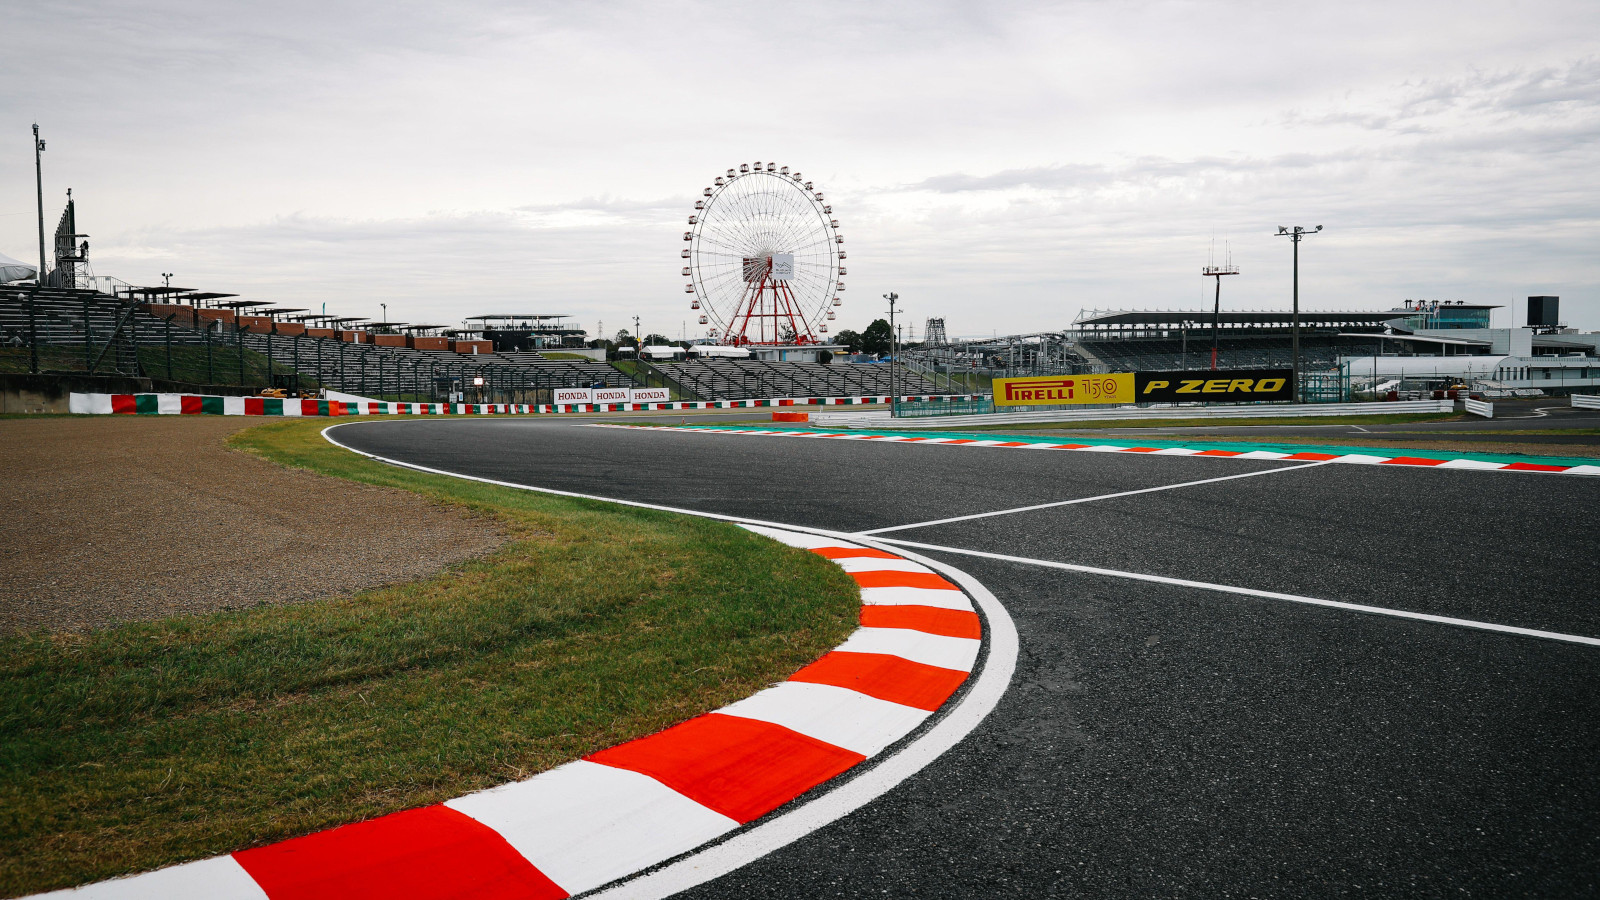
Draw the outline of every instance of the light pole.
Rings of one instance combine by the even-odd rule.
[[[388,320],[386,303],[380,302],[380,306],[382,310],[383,324],[387,324]]]
[[[898,390],[895,366],[898,360],[895,337],[895,319],[896,313],[895,304],[899,298],[897,293],[892,292],[882,295],[889,303],[890,329],[890,358],[891,417],[893,416],[897,407]]]
[[[36,185],[38,209],[38,226],[39,268],[36,279],[38,285],[43,286],[47,275],[45,233],[42,193],[42,163],[41,156],[46,148],[46,142],[39,138],[39,126],[35,123],[32,127],[35,146],[36,160]]]
[[[1279,226],[1277,235],[1290,237],[1293,248],[1293,309],[1292,332],[1292,361],[1295,393],[1297,401],[1304,401],[1304,391],[1301,383],[1300,362],[1300,327],[1298,293],[1298,245],[1304,236],[1322,231],[1324,226],[1318,225],[1310,231],[1298,225],[1291,228]]]

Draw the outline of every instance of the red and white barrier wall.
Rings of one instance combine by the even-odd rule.
[[[745,400],[547,404],[464,404],[284,399],[265,397],[233,397],[159,393],[137,394],[70,394],[69,409],[73,414],[124,414],[163,415],[196,414],[276,416],[419,415],[564,414],[627,411],[670,411],[802,406],[828,406],[890,403],[892,396],[815,397],[754,399]],[[984,395],[905,395],[900,402],[926,401],[931,402],[981,399]]]

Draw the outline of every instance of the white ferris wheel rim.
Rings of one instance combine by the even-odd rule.
[[[825,327],[826,315],[834,305],[840,285],[840,235],[836,220],[817,193],[795,174],[771,172],[757,164],[755,171],[741,171],[719,177],[697,208],[688,233],[690,285],[708,326],[726,339],[745,292],[744,259],[785,252],[794,255],[794,277],[787,281],[804,334],[812,340]]]

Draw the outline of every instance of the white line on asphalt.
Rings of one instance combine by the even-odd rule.
[[[1256,589],[1066,563],[888,538],[876,538],[876,542],[897,547],[910,547],[925,551],[942,552],[1070,571],[1264,598],[1428,622],[1600,647],[1600,638],[1590,637],[1372,606]]]
[[[1188,487],[1231,480],[1285,472],[1328,464],[1333,460],[1324,460],[1304,464],[1266,469],[1245,473],[1161,486],[1008,509],[855,532],[854,536],[868,536],[898,531],[1019,513]]]

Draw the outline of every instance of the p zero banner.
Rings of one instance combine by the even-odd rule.
[[[593,390],[588,388],[558,388],[553,391],[554,396],[552,402],[556,405],[587,404],[593,403]]]
[[[995,379],[993,383],[993,404],[998,406],[1135,403],[1135,375],[1129,372],[1104,375],[1069,375]]]
[[[670,389],[662,387],[660,388],[630,388],[630,402],[639,403],[671,402]]]
[[[1139,402],[1236,402],[1294,399],[1293,369],[1238,369],[1230,370],[1143,372],[1135,374],[1135,399]]]

